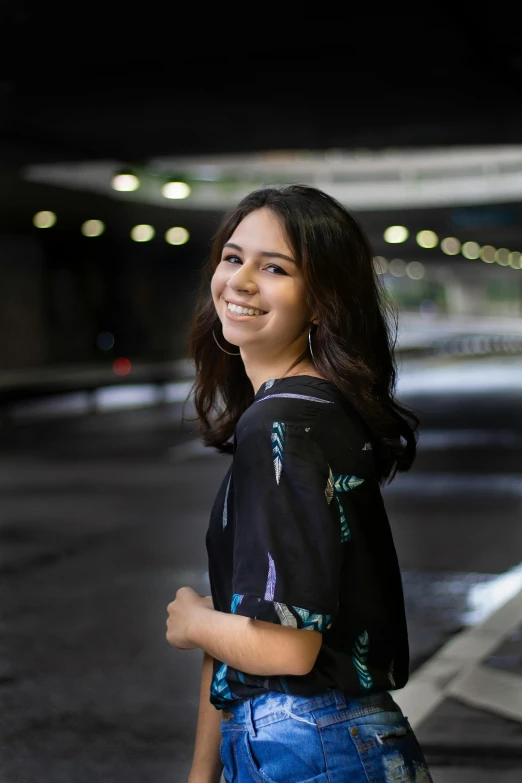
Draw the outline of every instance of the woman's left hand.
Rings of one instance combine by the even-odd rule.
[[[198,648],[188,638],[190,624],[194,618],[194,614],[202,608],[214,609],[212,596],[202,596],[189,586],[180,587],[176,592],[176,598],[167,607],[169,616],[166,622],[167,628],[166,639],[174,647],[187,650]]]

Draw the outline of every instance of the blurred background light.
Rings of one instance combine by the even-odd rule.
[[[438,237],[436,233],[430,230],[423,230],[418,232],[416,236],[416,240],[420,247],[425,248],[433,248],[437,246],[438,242]]]
[[[111,183],[113,189],[122,192],[129,192],[134,191],[139,188],[140,184],[139,178],[135,175],[130,173],[119,173],[114,176]]]
[[[383,236],[386,242],[393,244],[405,242],[408,237],[409,233],[406,227],[402,226],[389,226],[384,232]]]
[[[441,248],[444,253],[448,255],[456,255],[460,252],[461,248],[461,242],[457,238],[453,237],[445,237],[441,242]]]
[[[398,277],[403,277],[405,274],[406,264],[404,260],[397,258],[390,261],[389,266],[389,271],[393,276]]]
[[[48,228],[53,226],[56,222],[57,218],[55,213],[51,211],[40,211],[35,214],[33,218],[33,223],[36,227],[41,228]]]
[[[129,374],[131,370],[131,363],[128,359],[123,357],[118,357],[113,363],[113,370],[116,375],[121,376],[125,376]]]
[[[418,280],[425,276],[425,268],[423,264],[417,261],[413,261],[408,263],[406,267],[406,273],[411,279]]]
[[[191,189],[189,185],[183,182],[168,182],[163,185],[162,190],[162,194],[165,198],[170,199],[184,199],[188,197],[191,193]]]
[[[509,263],[510,251],[505,248],[498,248],[495,254],[495,259],[498,264],[502,266],[506,266],[510,264]]]
[[[486,245],[481,248],[480,254],[480,258],[487,263],[493,263],[495,260],[496,249],[490,245]]]
[[[168,229],[165,235],[165,238],[168,243],[174,245],[180,245],[184,244],[188,241],[189,237],[189,232],[185,228],[181,227],[173,227]]]
[[[515,269],[521,269],[522,267],[521,258],[522,260],[522,255],[519,251],[515,251],[510,253],[509,260],[509,264]]]
[[[145,242],[149,241],[154,237],[155,231],[151,225],[147,224],[140,224],[135,226],[131,230],[130,235],[133,240],[137,242]]]
[[[104,223],[101,221],[96,219],[92,219],[86,221],[82,224],[81,231],[84,236],[89,237],[95,237],[100,235],[104,232],[105,228]]]
[[[98,334],[96,342],[98,347],[102,350],[110,350],[114,345],[115,339],[113,334],[109,332],[105,331]]]
[[[475,259],[479,258],[480,252],[480,246],[477,242],[471,241],[463,243],[461,251],[465,258],[470,259]]]

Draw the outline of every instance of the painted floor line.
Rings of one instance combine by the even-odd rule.
[[[505,676],[500,678],[492,675],[481,684],[480,673],[484,667],[480,667],[480,663],[497,648],[503,640],[520,627],[522,623],[522,589],[516,595],[507,601],[478,625],[464,631],[457,635],[441,648],[434,656],[416,671],[403,689],[391,692],[394,699],[400,706],[415,730],[437,707],[448,696],[460,699],[471,682],[477,706],[480,700],[480,709],[497,712],[499,703],[505,690]],[[518,704],[510,703],[510,718],[517,714]],[[522,711],[517,719],[522,721]],[[522,678],[518,677],[518,682],[522,685]]]

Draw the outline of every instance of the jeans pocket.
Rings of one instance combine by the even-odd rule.
[[[421,748],[408,720],[399,713],[390,712],[383,720],[383,714],[368,717],[362,722],[354,721],[349,728],[350,735],[358,751],[361,763],[369,780],[376,783],[433,783]]]
[[[299,722],[292,717],[273,722],[256,728],[256,735],[252,736],[248,731],[242,732],[242,743],[239,739],[244,759],[252,776],[260,783],[328,783],[328,777],[326,773],[326,764],[320,732],[311,715],[299,716]]]

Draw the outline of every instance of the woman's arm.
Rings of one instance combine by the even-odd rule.
[[[314,630],[304,630],[238,615],[221,612],[200,605],[191,615],[187,638],[196,647],[200,647],[210,655],[242,672],[260,676],[285,675],[304,675],[310,672],[313,667],[322,643],[322,634]]]
[[[219,752],[221,737],[220,727],[222,716],[222,711],[218,709],[209,701],[212,676],[213,662],[212,656],[204,651],[202,670],[199,706],[196,735],[192,766],[189,774],[188,783],[219,783],[223,767]]]

